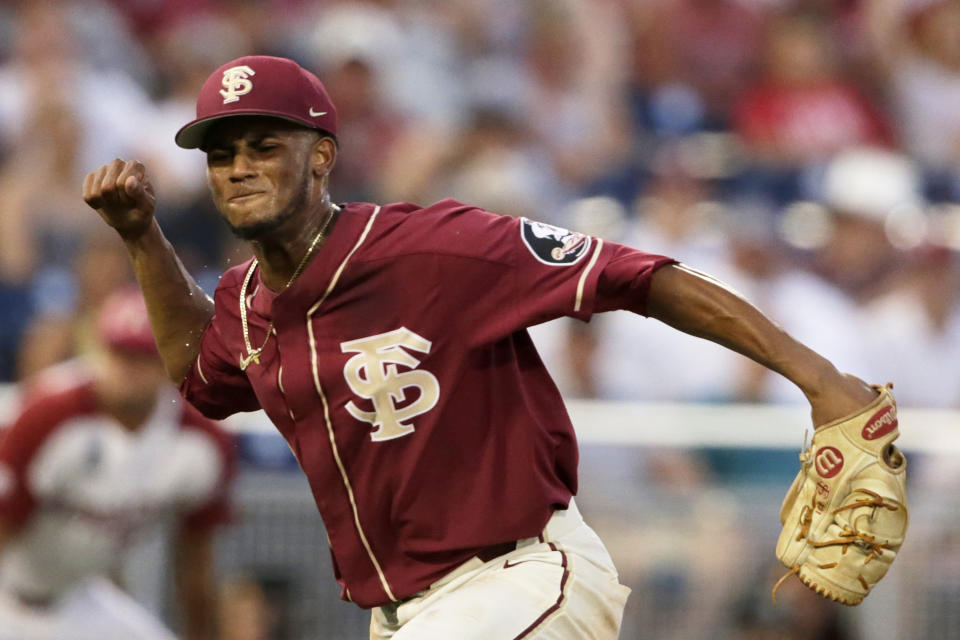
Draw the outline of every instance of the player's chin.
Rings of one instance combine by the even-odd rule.
[[[242,240],[248,241],[261,239],[268,236],[276,228],[276,224],[272,221],[268,220],[238,224],[233,223],[228,220],[226,221],[233,235]]]
[[[239,239],[249,241],[262,239],[268,237],[280,227],[283,222],[283,218],[279,216],[257,219],[248,219],[241,221],[234,221],[229,217],[225,217],[227,223],[232,233]]]
[[[239,200],[227,201],[220,209],[222,216],[235,236],[242,240],[248,241],[265,239],[272,235],[294,216],[296,208],[291,206],[280,206],[274,199],[265,200],[261,198],[245,198]]]

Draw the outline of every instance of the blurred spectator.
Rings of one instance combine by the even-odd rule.
[[[596,364],[593,368],[598,396],[607,399],[702,401],[730,400],[732,391],[729,387],[731,377],[725,373],[736,367],[742,357],[712,343],[669,330],[655,322],[638,323],[629,314],[604,314],[590,322],[597,327]],[[669,152],[664,152],[660,174],[652,179],[646,194],[635,205],[635,218],[621,242],[650,252],[671,256],[696,269],[703,271],[727,281],[733,273],[721,225],[723,207],[714,200],[712,185],[691,175],[676,163]],[[676,368],[677,362],[697,362],[697,367]]]
[[[77,138],[73,173],[58,175],[58,181],[76,186],[91,166],[99,166],[104,158],[128,155],[136,150],[136,142],[142,135],[149,135],[148,118],[152,106],[143,90],[134,82],[120,72],[90,66],[71,25],[67,3],[25,2],[18,5],[16,37],[12,55],[0,67],[0,142],[12,151],[23,144],[23,132],[30,132],[27,141],[44,144],[44,128],[37,129],[37,113],[49,105],[59,106],[61,113],[70,113],[76,122],[72,127]]]
[[[634,71],[632,80],[639,120],[654,132],[664,135],[686,133],[703,128],[727,128],[732,107],[754,72],[757,64],[764,15],[757,6],[734,0],[680,0],[669,2],[634,1],[629,3],[632,27],[634,31],[633,45]]]
[[[17,6],[15,40],[11,55],[0,67],[0,149],[5,150],[0,167],[0,183],[5,195],[0,208],[0,290],[6,302],[0,312],[3,328],[0,346],[0,375],[9,381],[15,374],[18,343],[32,313],[63,302],[59,299],[69,294],[72,265],[86,230],[100,225],[78,202],[78,188],[88,166],[102,158],[130,153],[145,130],[140,125],[153,108],[137,85],[114,70],[88,67],[73,28],[79,5],[75,3],[22,3]]]
[[[804,195],[803,170],[824,161],[841,149],[858,144],[889,145],[892,141],[891,125],[881,109],[867,100],[858,87],[845,77],[838,61],[829,28],[817,14],[788,12],[776,16],[768,23],[765,35],[761,76],[742,96],[735,107],[735,129],[747,146],[754,163],[752,174],[747,176],[747,186],[782,204]]]
[[[960,194],[957,167],[960,156],[960,32],[960,4],[955,0],[934,0],[919,2],[904,0],[879,0],[864,4],[869,13],[874,52],[878,63],[886,73],[887,90],[897,121],[905,150],[925,168],[934,195],[956,199]]]
[[[399,199],[417,202],[431,202],[444,197],[452,197],[504,215],[525,216],[559,224],[559,210],[563,202],[557,192],[563,192],[562,184],[550,169],[549,164],[522,125],[512,114],[491,108],[472,111],[470,123],[460,135],[451,139],[437,138],[425,141],[409,136],[398,145],[386,171],[384,191]]]
[[[808,250],[809,262],[799,260],[797,251],[792,262],[768,264],[744,260],[743,248],[737,249],[739,266],[747,271],[750,283],[744,286],[745,295],[780,324],[788,333],[821,352],[831,354],[830,358],[841,370],[862,372],[870,380],[887,381],[873,364],[871,334],[863,328],[875,325],[869,306],[903,276],[907,253],[891,242],[892,222],[901,219],[912,220],[922,202],[918,176],[914,166],[905,157],[880,148],[854,147],[840,153],[828,163],[817,190],[821,205],[802,202],[788,208],[779,221],[780,229],[769,229],[767,244],[775,244],[777,235],[786,233],[786,240]],[[783,378],[748,366],[741,381],[741,397],[787,402],[803,402],[803,395]],[[779,257],[788,257],[792,254],[782,246]],[[739,226],[733,236],[743,236],[744,225]],[[800,313],[796,310],[816,310],[812,313]],[[736,247],[742,242],[735,239],[732,244]],[[900,374],[888,379],[901,379]]]
[[[96,330],[96,316],[107,297],[123,287],[133,283],[133,275],[127,253],[112,231],[101,228],[90,232],[81,239],[83,245],[69,272],[71,278],[60,288],[50,293],[49,298],[37,302],[35,314],[28,325],[21,341],[17,361],[16,380],[24,380],[57,363],[94,351],[97,345]]]
[[[320,60],[343,60],[363,51],[377,61],[377,75],[388,107],[415,122],[440,131],[453,129],[462,124],[460,116],[463,105],[463,85],[457,78],[458,48],[450,18],[453,3],[439,2],[410,2],[393,0],[331,2],[317,13],[310,42],[311,53]]]
[[[183,639],[206,640],[214,638],[213,530],[229,515],[228,489],[232,471],[232,444],[225,433],[178,400],[156,351],[140,292],[127,291],[107,299],[98,318],[98,335],[104,346],[98,356],[76,361],[41,373],[23,392],[23,405],[17,418],[0,438],[0,638],[7,640],[39,640],[124,638],[134,640],[174,639],[161,623],[106,578],[119,572],[125,551],[137,535],[166,522],[175,522],[173,561],[183,617]]]
[[[72,178],[77,175],[81,125],[65,96],[49,92],[39,94],[20,137],[12,146],[10,158],[0,169],[0,180],[7,195],[0,207],[5,232],[0,239],[4,279],[13,282],[31,282],[46,267],[61,267],[68,265],[77,248],[78,237],[85,228],[90,228],[98,222],[77,204],[76,183]]]
[[[829,281],[839,287],[858,304],[865,304],[888,288],[891,280],[905,264],[904,242],[912,242],[911,238],[898,236],[895,232],[900,221],[913,222],[919,216],[923,202],[920,178],[915,166],[909,158],[886,150],[868,147],[855,147],[844,150],[831,161],[824,172],[820,197],[831,213],[831,223],[827,241],[816,252],[816,269]]]
[[[111,0],[58,0],[64,9],[72,30],[76,37],[78,50],[83,52],[87,64],[90,68],[117,72],[134,80],[143,89],[149,91],[155,85],[157,70],[151,62],[143,42],[135,36],[121,10],[124,5],[144,4],[140,2],[116,3],[122,5],[120,10]]]
[[[112,4],[122,13],[140,39],[146,41],[157,32],[164,30],[181,21],[187,20],[196,15],[210,9],[216,0],[159,0],[145,1],[111,0]]]
[[[814,348],[831,354],[830,359],[844,371],[867,371],[867,363],[862,349],[863,319],[853,300],[835,285],[812,271],[801,267],[805,264],[796,251],[782,241],[772,214],[751,215],[742,213],[731,220],[731,255],[735,273],[730,280],[750,301],[776,321],[786,332]],[[748,360],[741,358],[730,372],[731,397],[740,401],[802,404],[805,400],[801,392],[789,382]]]
[[[866,338],[871,376],[880,382],[893,381],[900,405],[933,408],[960,408],[960,264],[956,255],[943,247],[927,245],[916,250],[890,291],[872,303],[865,311],[870,323],[870,330]]]
[[[299,52],[298,42],[304,29],[311,29],[313,25],[312,12],[317,5],[335,4],[341,0],[332,0],[328,3],[319,3],[314,0],[217,0],[213,6],[211,13],[215,13],[233,24],[251,39],[251,47],[244,54],[254,53],[296,57]],[[227,60],[221,59],[219,65]]]
[[[527,116],[527,122],[550,159],[557,175],[581,194],[625,161],[630,151],[624,95],[620,88],[625,78],[626,70],[623,58],[626,42],[622,16],[612,1],[598,0],[590,3],[550,0],[531,0],[530,5],[530,29],[524,61],[526,74],[522,106]]]
[[[381,95],[381,59],[374,43],[359,42],[334,48],[329,42],[320,43],[321,53],[318,57],[319,72],[329,93],[337,106],[339,151],[334,173],[336,177],[336,192],[331,195],[337,201],[374,201],[378,199],[382,176],[398,141],[405,133],[406,121],[402,114],[388,105]]]
[[[951,0],[933,0],[926,2],[909,2],[905,0],[880,0],[869,4],[876,54],[890,75],[892,96],[906,149],[920,161],[939,167],[955,162],[960,151],[960,118],[957,114],[960,95],[960,45],[956,36],[960,29],[960,4]]]

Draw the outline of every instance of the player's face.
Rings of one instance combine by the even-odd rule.
[[[157,355],[142,354],[106,348],[104,353],[103,364],[100,374],[103,382],[104,393],[109,393],[112,406],[133,412],[139,412],[152,407],[159,389],[168,383],[165,370],[162,363]]]
[[[251,240],[265,237],[299,213],[309,210],[313,198],[317,196],[316,179],[311,161],[312,149],[318,138],[318,133],[279,119],[259,117],[226,118],[211,128],[204,141],[204,150],[207,155],[207,175],[214,203],[235,233],[243,239]]]

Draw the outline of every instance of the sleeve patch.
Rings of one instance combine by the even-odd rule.
[[[544,223],[533,221],[526,218],[521,218],[520,230],[523,242],[527,248],[539,262],[552,266],[569,266],[577,263],[588,253],[591,245],[591,240],[589,236]]]

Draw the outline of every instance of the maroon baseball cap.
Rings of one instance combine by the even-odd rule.
[[[158,353],[151,327],[144,298],[138,289],[125,288],[111,294],[102,304],[97,319],[97,329],[100,338],[105,345],[112,349],[129,353],[136,353],[156,356]]]
[[[296,123],[308,128],[321,130],[335,136],[337,125],[336,110],[324,86],[316,76],[289,59],[269,56],[245,56],[226,63],[211,74],[204,83],[197,100],[195,119],[180,129],[175,136],[175,143],[182,148],[199,148],[210,126],[219,119],[233,116],[258,115],[277,117]]]

